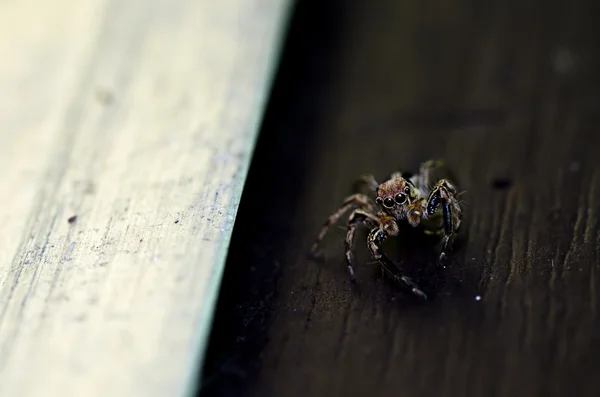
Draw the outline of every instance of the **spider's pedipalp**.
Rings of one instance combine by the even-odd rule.
[[[425,206],[426,200],[422,198],[421,198],[410,205],[407,211],[407,220],[411,226],[415,227],[419,225],[421,221],[421,219],[425,214],[424,208]]]

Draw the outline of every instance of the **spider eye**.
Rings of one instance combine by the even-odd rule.
[[[388,208],[392,208],[394,205],[394,200],[391,198],[389,197],[384,199],[384,206]]]
[[[406,200],[407,197],[406,194],[402,193],[400,193],[395,196],[395,201],[399,204],[403,204]]]
[[[376,201],[377,204],[382,205],[383,203],[383,199],[381,197],[377,197],[375,201]]]

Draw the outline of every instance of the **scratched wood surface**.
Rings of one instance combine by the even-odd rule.
[[[234,218],[273,74],[289,2],[285,0],[166,1],[59,0],[51,2],[28,0],[0,3],[0,58],[0,258],[0,396],[177,396],[193,393],[204,350]]]
[[[539,396],[600,396],[600,296],[600,204],[600,37],[597,1],[418,1],[331,1],[303,4],[291,25],[293,30],[251,168],[234,233],[205,372],[205,396]],[[449,267],[437,271],[427,263],[427,243],[408,238],[386,248],[399,262],[407,252],[423,254],[403,264],[433,298],[423,305],[387,282],[365,253],[365,231],[357,235],[357,286],[349,283],[344,266],[344,230],[334,228],[324,243],[325,260],[317,263],[305,257],[323,221],[353,189],[353,180],[368,171],[381,178],[398,168],[412,170],[428,158],[444,158],[451,165],[465,194],[465,221]]]

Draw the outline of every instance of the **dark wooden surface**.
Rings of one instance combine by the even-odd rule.
[[[236,223],[218,310],[204,373],[204,396],[535,396],[600,396],[599,246],[600,144],[600,32],[595,1],[554,2],[550,1],[329,1],[299,3]],[[425,262],[403,261],[433,299],[422,304],[384,279],[364,250],[365,231],[357,235],[357,286],[348,281],[343,260],[343,229],[334,227],[324,242],[325,261],[307,260],[307,251],[324,220],[352,190],[356,176],[369,171],[381,179],[396,169],[415,169],[421,160],[443,157],[453,168],[467,201],[459,243],[447,269],[437,270]],[[407,237],[389,254],[402,261],[403,252],[428,250]]]

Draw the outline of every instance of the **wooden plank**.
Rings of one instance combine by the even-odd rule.
[[[279,80],[273,88],[277,106],[267,113],[234,234],[214,331],[205,374],[208,395],[281,396],[540,396],[600,396],[600,315],[600,214],[597,198],[600,187],[600,136],[598,129],[600,102],[600,26],[597,21],[598,1],[561,2],[531,0],[514,2],[442,1],[399,2],[395,0],[349,1],[330,0],[300,7],[294,19]],[[344,256],[345,217],[330,231],[322,245],[323,261],[311,261],[306,256],[324,220],[352,190],[357,175],[369,172],[381,180],[396,170],[415,170],[421,161],[443,157],[455,172],[465,203],[465,219],[447,268],[436,267],[434,248],[405,234],[385,245],[385,250],[431,297],[423,303],[387,281],[366,250],[366,229],[356,232],[356,286],[348,280]],[[497,178],[507,178],[511,183],[494,183]],[[277,181],[276,198],[270,188]]]
[[[178,396],[194,392],[230,236],[277,56],[290,0],[225,0],[221,1],[139,0],[123,2],[108,0],[27,0],[0,3],[0,55],[4,61],[0,66],[0,201],[0,394],[4,396]]]

